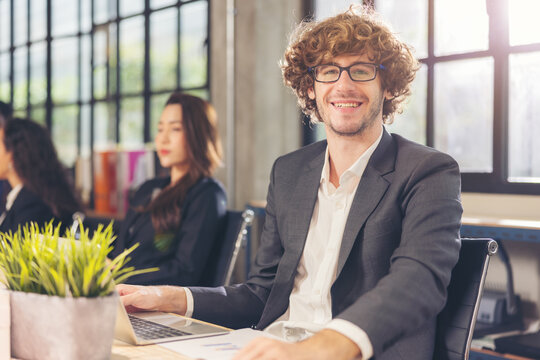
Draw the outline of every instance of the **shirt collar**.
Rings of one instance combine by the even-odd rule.
[[[373,153],[381,141],[384,130],[382,130],[379,136],[367,150],[361,155],[357,159],[340,177],[340,184],[342,184],[353,175],[357,177],[357,178],[361,178],[368,163]],[[329,184],[329,158],[328,145],[325,152],[325,159],[322,171],[320,183],[324,184]]]
[[[12,189],[8,194],[6,198],[6,210],[10,210],[18,194],[23,187],[23,186],[24,185],[20,184],[12,188]]]

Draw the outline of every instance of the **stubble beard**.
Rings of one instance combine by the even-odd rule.
[[[332,122],[328,118],[329,116],[325,113],[323,117],[318,110],[319,106],[317,106],[316,115],[319,120],[323,123],[326,124],[330,131],[339,136],[347,137],[351,137],[363,134],[366,130],[370,128],[378,119],[379,115],[382,111],[384,100],[384,96],[378,96],[373,105],[368,108],[368,112],[363,116],[363,120],[358,128],[346,131],[341,131],[335,128]]]

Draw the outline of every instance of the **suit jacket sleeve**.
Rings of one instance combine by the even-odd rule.
[[[460,175],[457,163],[447,155],[433,151],[418,162],[404,182],[400,183],[399,195],[395,197],[400,203],[401,219],[401,232],[398,238],[399,245],[390,256],[389,270],[372,289],[357,298],[353,303],[338,314],[337,318],[348,320],[366,331],[372,343],[375,357],[395,342],[433,322],[445,303],[451,272],[459,256],[459,232],[462,209],[460,202]],[[378,231],[382,234],[380,241],[384,239],[384,230],[381,226]],[[353,273],[344,276],[357,276]]]
[[[270,292],[281,256],[283,251],[277,227],[274,209],[274,182],[275,164],[271,174],[271,178],[267,196],[267,202],[265,220],[262,235],[255,262],[252,266],[249,279],[246,283],[223,287],[210,288],[190,287],[194,302],[193,317],[199,319],[232,328],[253,327],[258,323]]]

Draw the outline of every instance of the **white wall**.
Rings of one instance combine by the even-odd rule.
[[[281,72],[278,64],[287,46],[289,33],[297,22],[300,11],[300,0],[222,0],[211,2],[211,99],[217,110],[220,121],[220,130],[228,156],[224,169],[218,173],[218,177],[225,183],[229,194],[229,203],[231,208],[243,208],[251,199],[265,199],[269,180],[269,175],[273,162],[278,156],[294,150],[301,145],[300,120],[295,96],[282,84]],[[227,56],[227,21],[234,21],[234,74],[228,78],[226,69],[231,60]],[[227,17],[227,3],[233,3],[236,10],[234,16]],[[233,81],[232,92],[227,81]],[[227,123],[227,115],[233,118]]]

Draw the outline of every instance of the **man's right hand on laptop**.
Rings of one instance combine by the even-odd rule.
[[[128,312],[153,311],[170,312],[185,315],[187,306],[185,290],[181,287],[173,286],[144,286],[120,284],[115,287],[122,302]]]

